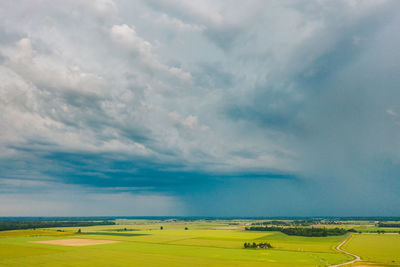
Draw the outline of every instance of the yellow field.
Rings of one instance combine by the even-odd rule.
[[[0,232],[0,266],[206,266],[327,266],[348,261],[353,257],[337,252],[334,248],[344,240],[346,236],[320,237],[310,237],[288,236],[279,232],[267,232],[245,231],[243,226],[237,225],[230,225],[224,222],[209,222],[203,221],[189,222],[171,222],[127,221],[118,221],[123,224],[83,227],[9,231]],[[389,264],[398,264],[399,256],[393,256],[400,247],[400,235],[388,235],[356,234],[343,248],[360,255],[368,261]],[[72,239],[103,240],[120,241],[112,244],[97,244],[78,247],[60,245]],[[243,242],[265,242],[271,243],[273,249],[243,249]],[[38,241],[47,241],[42,243],[32,243]],[[369,245],[363,246],[367,240]],[[165,229],[160,231],[160,225]],[[82,232],[77,234],[79,228]]]
[[[386,265],[400,266],[400,234],[394,234],[390,233],[382,234],[374,234],[364,233],[362,234],[353,234],[349,242],[345,244],[342,248],[345,250],[360,256],[362,260],[373,262],[382,263]]]

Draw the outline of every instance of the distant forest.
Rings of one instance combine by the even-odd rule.
[[[376,225],[379,227],[390,227],[394,228],[396,227],[400,227],[400,223],[386,223],[380,222]]]
[[[251,231],[279,231],[285,234],[290,235],[300,236],[315,237],[335,236],[347,234],[348,230],[341,228],[313,228],[315,227],[309,228],[289,227],[287,228],[275,226],[269,226],[271,227],[265,226],[254,226],[252,227],[246,227],[246,230]]]
[[[41,228],[60,227],[81,227],[85,226],[104,225],[115,225],[115,222],[111,221],[43,221],[35,220],[37,221],[17,220],[0,220],[0,231],[12,230],[31,229]]]
[[[255,222],[251,224],[253,225],[270,225],[289,226],[309,226],[313,224],[321,224],[322,220],[316,219],[310,219],[308,220],[299,220],[287,221],[271,220],[273,221]],[[329,224],[333,224],[335,223],[331,223]]]

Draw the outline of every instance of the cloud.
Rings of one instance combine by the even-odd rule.
[[[136,51],[139,53],[149,56],[150,53],[151,55],[151,44],[147,42],[138,36],[137,35],[134,29],[125,24],[121,25],[114,25],[111,29],[111,36],[114,41],[120,44],[124,48],[128,50]]]
[[[162,72],[157,75],[163,75],[165,71],[167,74],[178,78],[184,81],[190,81],[192,76],[188,73],[179,68],[167,66],[158,61],[152,51],[152,45],[137,35],[135,29],[125,24],[122,25],[115,25],[112,27],[110,32],[112,40],[118,44],[124,49],[128,52],[133,53],[134,56],[139,56],[142,61],[149,70],[155,72]]]
[[[179,31],[202,31],[204,30],[204,26],[200,26],[195,24],[189,24],[185,23],[181,20],[176,18],[172,18],[168,16],[168,15],[164,13],[159,16],[156,21],[161,25],[159,26],[169,26],[174,28],[178,30]]]
[[[118,9],[114,1],[112,0],[97,0],[89,4],[88,2],[83,1],[77,3],[81,3],[83,5],[87,5],[87,8],[93,12],[96,15],[101,18],[108,18],[116,15],[118,11]]]
[[[394,201],[400,157],[398,109],[399,38],[394,34],[400,25],[398,1],[268,1],[186,1],[172,0],[124,2],[120,1],[63,1],[34,3],[22,0],[0,3],[0,182],[6,189],[1,195],[8,207],[2,214],[10,213],[20,196],[26,194],[16,212],[26,213],[30,197],[39,207],[38,199],[43,196],[57,203],[65,203],[71,199],[50,193],[54,189],[60,190],[64,185],[88,202],[81,212],[90,208],[101,198],[117,206],[124,200],[160,203],[164,201],[169,205],[148,204],[149,212],[134,206],[140,214],[162,213],[158,205],[171,215],[176,204],[184,214],[189,210],[207,213],[202,207],[202,201],[213,195],[208,206],[221,195],[221,203],[208,213],[219,215],[230,214],[263,215],[274,214],[287,215],[298,210],[308,214],[315,214],[329,207],[340,215],[342,203],[334,204],[339,195],[358,203],[369,195],[386,195],[386,199],[371,197],[369,201],[372,211],[379,212],[382,201]],[[263,190],[276,197],[290,195],[281,205],[289,212],[284,214],[268,205],[262,207],[262,197],[248,198],[245,203],[256,207],[246,214],[241,198],[240,188],[250,195],[262,195]],[[309,195],[314,189],[323,200],[319,207]],[[341,211],[347,214],[358,209],[355,205]],[[65,204],[63,212],[70,214],[70,204]],[[327,194],[324,184],[329,184],[333,193]],[[387,209],[385,214],[394,214],[396,209]],[[128,211],[128,206],[122,206],[120,212]],[[27,180],[30,186],[18,186]],[[91,199],[83,197],[89,190]],[[292,208],[290,203],[300,203]]]
[[[95,192],[88,188],[76,186],[67,186],[59,184],[55,184],[31,182],[24,180],[18,185],[14,178],[11,186],[6,184],[9,188],[8,192],[3,189],[0,195],[0,200],[3,204],[0,208],[0,214],[11,216],[103,216],[106,210],[109,216],[150,216],[155,213],[162,215],[173,215],[177,216],[182,215],[185,211],[176,198],[169,196],[164,196],[156,194],[135,194],[123,192],[119,192],[115,189],[106,188],[102,191]],[[44,190],[43,186],[47,188],[51,190]],[[2,180],[2,188],[4,185],[4,180]]]

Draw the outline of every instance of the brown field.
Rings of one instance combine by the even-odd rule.
[[[118,243],[121,241],[105,240],[86,239],[82,239],[76,238],[74,239],[61,239],[57,240],[37,241],[32,241],[32,243],[50,244],[54,245],[67,246],[85,246],[96,245],[105,244]]]

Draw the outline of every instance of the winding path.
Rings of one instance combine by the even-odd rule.
[[[352,256],[356,258],[351,261],[350,261],[343,263],[335,265],[331,265],[328,267],[335,267],[342,266],[354,263],[361,260],[359,256],[343,250],[340,248],[351,238],[352,234],[351,232],[348,237],[341,243],[336,247],[336,251],[337,250],[341,252]]]

